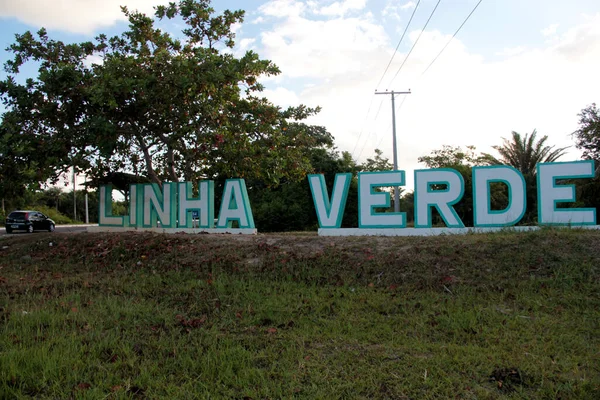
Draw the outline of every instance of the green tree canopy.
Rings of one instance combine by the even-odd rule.
[[[418,161],[424,164],[429,168],[452,168],[459,172],[462,176],[465,183],[465,187],[470,187],[472,179],[471,175],[472,167],[483,163],[482,157],[477,154],[474,146],[468,146],[464,149],[459,146],[455,146],[443,145],[441,149],[434,150],[428,155],[419,157]],[[458,215],[466,226],[473,226],[473,200],[471,190],[466,190],[462,198],[454,207]],[[441,223],[441,219],[435,209],[432,215],[434,223]]]
[[[595,102],[582,110],[579,115],[579,128],[573,134],[577,148],[583,150],[583,157],[587,159],[600,160],[600,109],[598,109]]]
[[[366,162],[359,166],[361,171],[370,171],[372,172],[393,170],[393,165],[388,158],[383,156],[383,152],[379,149],[374,149],[375,154],[374,158],[367,158]]]
[[[225,175],[260,179],[275,185],[282,179],[301,179],[310,168],[310,161],[302,149],[324,140],[332,140],[324,128],[306,125],[302,121],[320,111],[302,105],[285,109],[275,106],[259,94],[263,89],[259,77],[279,74],[279,69],[270,61],[262,59],[250,50],[239,58],[233,55],[234,35],[232,25],[243,21],[244,11],[226,11],[216,16],[209,0],[181,0],[168,6],[157,6],[154,18],[121,7],[129,22],[128,30],[111,38],[101,34],[92,41],[74,45],[52,40],[42,27],[35,35],[29,32],[18,36],[9,49],[15,56],[4,65],[9,76],[0,83],[0,95],[7,110],[3,122],[3,141],[9,146],[22,142],[23,163],[40,172],[39,181],[54,177],[72,165],[90,176],[100,178],[110,173],[121,172],[144,176],[153,182],[214,178]],[[162,20],[176,18],[185,25],[179,39],[155,26]],[[27,61],[39,65],[38,76],[21,84],[17,78],[21,68]],[[42,149],[37,157],[26,149]]]
[[[441,149],[433,150],[430,155],[418,157],[418,161],[425,164],[429,168],[452,168],[459,169],[462,167],[471,167],[476,166],[485,165],[489,162],[484,156],[477,154],[475,146],[470,145],[465,147],[465,149],[459,146],[443,145]]]
[[[484,157],[493,165],[509,165],[520,171],[526,177],[536,175],[536,167],[538,163],[554,162],[565,154],[565,150],[569,147],[559,148],[558,147],[545,145],[548,138],[546,135],[536,141],[537,131],[533,130],[532,134],[527,134],[523,137],[518,133],[513,130],[511,139],[503,138],[503,145],[497,145],[492,147],[501,155],[497,158],[489,154],[484,154]]]
[[[565,154],[565,150],[569,147],[558,148],[546,145],[548,138],[546,135],[536,141],[537,131],[533,130],[532,134],[527,134],[523,137],[518,133],[513,131],[511,139],[503,138],[503,144],[492,147],[501,155],[497,158],[489,154],[483,154],[491,165],[509,165],[520,171],[523,175],[526,183],[527,210],[523,220],[525,222],[534,222],[537,218],[537,193],[536,189],[537,185],[536,180],[537,171],[536,167],[538,163],[554,162]]]

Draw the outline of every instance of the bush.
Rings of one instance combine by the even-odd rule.
[[[42,206],[38,205],[33,207],[27,207],[26,209],[36,210],[44,214],[53,220],[57,225],[62,224],[74,224],[75,222],[70,218],[61,213],[55,209],[47,206]]]

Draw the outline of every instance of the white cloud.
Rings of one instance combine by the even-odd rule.
[[[559,26],[559,24],[553,24],[546,28],[541,30],[542,35],[546,37],[549,36],[550,36],[556,33]]]
[[[522,46],[502,51],[503,58],[493,62],[467,48],[457,37],[453,40],[442,55],[425,75],[420,75],[451,36],[435,31],[424,32],[417,46],[390,89],[398,90],[413,89],[397,116],[398,141],[400,166],[407,171],[408,186],[412,185],[412,170],[422,167],[416,159],[444,145],[475,145],[479,151],[492,152],[491,146],[498,144],[513,131],[529,133],[536,128],[540,135],[549,135],[549,145],[572,146],[573,142],[569,134],[577,128],[577,113],[588,104],[599,99],[600,81],[594,78],[600,68],[600,13],[558,36],[556,41],[535,49]],[[389,39],[373,20],[365,18],[341,18],[325,21],[317,21],[293,16],[263,35],[257,44],[259,54],[272,60],[281,67],[284,77],[294,77],[302,80],[304,89],[295,90],[298,102],[313,106],[320,105],[324,110],[310,122],[326,126],[335,138],[338,149],[351,151],[356,148],[355,157],[362,151],[362,159],[371,156],[377,145],[392,159],[390,96],[373,96],[373,90],[393,50]],[[396,56],[380,90],[384,89],[406,55],[401,53]],[[577,159],[580,153],[573,148],[565,159]],[[410,32],[408,40],[415,42],[419,30]],[[398,96],[397,107],[404,97]]]
[[[319,21],[298,17],[292,17],[275,26],[273,30],[262,33],[261,38],[262,49],[260,53],[263,57],[273,60],[282,70],[286,76],[295,77],[307,77],[324,79],[335,76],[343,76],[351,72],[355,73],[373,64],[373,60],[382,54],[387,44],[387,38],[382,27],[366,18],[341,18],[324,21]]]
[[[593,16],[585,16],[585,23],[567,30],[558,40],[553,46],[553,50],[572,61],[577,61],[582,62],[586,60],[598,62],[598,58],[593,59],[600,54],[600,13]]]
[[[0,17],[13,17],[27,24],[37,27],[42,27],[77,33],[90,34],[94,32],[99,28],[109,26],[121,20],[126,20],[119,7],[125,2],[121,0],[64,0],[58,1],[36,0],[6,0],[0,2]],[[127,5],[130,10],[138,10],[149,14],[153,14],[153,6],[160,4],[167,4],[169,0],[156,0],[152,1],[142,0],[127,0]]]
[[[323,15],[338,16],[342,16],[352,11],[359,11],[365,8],[366,4],[366,0],[346,0],[335,2],[318,10],[317,13]]]
[[[395,19],[397,22],[402,20],[401,14],[403,10],[404,11],[415,7],[417,5],[412,0],[402,5],[398,4],[401,2],[398,0],[388,0],[381,14],[383,17]]]
[[[495,53],[498,56],[510,57],[515,56],[521,54],[527,50],[526,47],[522,46],[519,46],[511,48],[506,48],[499,52]]]
[[[296,93],[286,88],[282,87],[278,87],[274,89],[267,89],[262,92],[262,96],[268,98],[272,103],[284,108],[292,106],[296,106],[301,103]]]
[[[276,17],[290,17],[299,16],[303,14],[306,9],[306,5],[300,1],[292,0],[272,0],[259,7],[259,12],[260,12],[267,16]]]
[[[416,3],[412,1],[410,1],[405,4],[401,6],[400,7],[401,10],[405,10],[414,8],[416,5]]]
[[[397,21],[401,21],[402,20],[398,6],[393,3],[392,1],[388,1],[384,9],[382,10],[381,15],[384,17],[393,19]]]
[[[94,54],[87,57],[86,58],[83,62],[85,66],[90,67],[94,64],[101,65],[103,64],[103,58],[99,55]]]

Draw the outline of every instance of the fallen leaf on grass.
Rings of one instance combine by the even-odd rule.
[[[86,390],[90,388],[92,386],[88,383],[82,382],[77,385],[77,389],[80,390]]]
[[[176,318],[181,326],[188,328],[196,328],[201,326],[205,323],[207,318],[206,315],[203,315],[202,318],[189,319],[185,319],[182,315],[177,315]]]

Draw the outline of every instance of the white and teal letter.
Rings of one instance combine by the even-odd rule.
[[[332,193],[331,200],[330,199],[323,174],[312,174],[308,176],[309,184],[320,228],[340,228],[346,204],[349,189],[352,177],[352,173],[338,173],[335,177]]]
[[[233,221],[238,221],[239,228],[255,228],[252,212],[244,179],[228,179],[225,183],[217,225],[217,228],[230,228]]]
[[[596,210],[593,208],[565,208],[557,209],[557,203],[572,202],[576,201],[575,188],[573,184],[558,184],[556,180],[563,179],[586,178],[593,178],[595,173],[593,160],[586,161],[542,163],[537,165],[538,205],[538,220],[540,224],[549,225],[594,225],[596,222]]]
[[[124,222],[124,217],[120,216],[112,216],[112,185],[101,185],[99,189],[100,190],[99,203],[99,226],[105,226],[122,227]]]
[[[406,212],[375,213],[375,208],[386,208],[390,207],[390,193],[383,191],[379,192],[375,190],[376,187],[391,186],[403,186],[405,183],[405,171],[391,171],[387,172],[362,172],[358,174],[359,190],[359,228],[402,228],[406,227]]]
[[[511,226],[519,222],[523,216],[526,210],[526,184],[522,174],[517,170],[510,166],[489,166],[485,167],[473,167],[472,171],[474,212],[474,227],[496,227]],[[503,210],[491,210],[491,183],[500,182],[506,185],[508,189],[508,206]]]
[[[442,169],[419,170],[415,170],[414,174],[415,180],[414,203],[415,227],[420,228],[427,228],[432,226],[431,209],[435,207],[444,221],[447,227],[456,228],[463,228],[464,224],[455,211],[453,205],[460,201],[464,193],[464,181],[461,175],[455,170],[451,169],[441,168]],[[444,185],[445,189],[435,189],[434,185]]]
[[[137,186],[137,196],[143,196],[143,227],[156,227],[157,218],[161,223],[161,227],[166,228],[176,228],[176,213],[177,209],[176,205],[177,197],[177,184],[170,182],[164,182],[162,192],[158,184],[145,184]]]
[[[178,184],[179,212],[179,227],[192,228],[193,225],[191,216],[193,211],[198,211],[199,215],[199,228],[214,228],[214,182],[210,180],[198,182],[198,190],[199,194],[197,198],[194,198],[192,192],[193,187],[191,182],[181,182]]]

